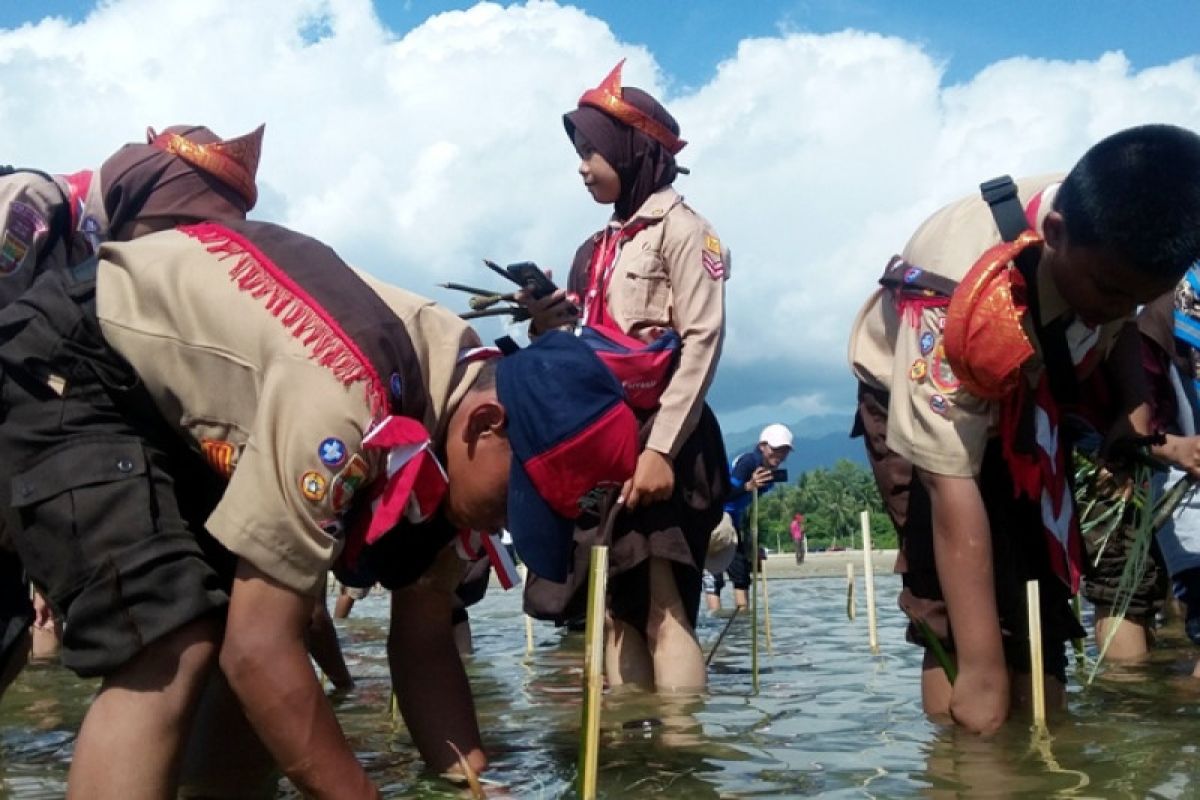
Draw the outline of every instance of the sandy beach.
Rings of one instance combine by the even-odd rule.
[[[845,576],[846,563],[853,563],[856,575],[863,574],[863,554],[861,550],[846,550],[830,552],[808,553],[803,564],[796,565],[793,553],[781,553],[773,554],[765,561],[765,571],[769,579],[782,579],[814,577]],[[876,574],[891,574],[898,550],[892,549],[888,550],[877,550],[873,552],[873,567]]]

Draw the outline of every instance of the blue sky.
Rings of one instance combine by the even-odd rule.
[[[90,167],[149,126],[199,121],[228,136],[267,123],[257,214],[321,238],[362,269],[459,309],[463,299],[436,287],[445,280],[480,280],[480,258],[535,261],[562,274],[577,246],[606,216],[584,193],[559,118],[620,59],[626,58],[625,79],[663,98],[690,143],[681,158],[693,171],[675,184],[733,251],[724,354],[709,399],[729,431],[826,414],[848,415],[855,393],[845,358],[849,326],[886,262],[927,214],[991,177],[1065,171],[1097,139],[1130,125],[1162,121],[1200,129],[1200,0],[986,3],[679,0],[506,4],[365,0],[108,0],[101,6],[62,0],[0,0],[0,114],[0,152],[5,162],[64,172]]]
[[[1092,59],[1106,51],[1123,51],[1136,69],[1196,54],[1200,40],[1200,3],[1195,0],[1078,0],[979,2],[947,2],[943,0],[830,0],[826,2],[734,0],[609,0],[572,3],[607,22],[619,39],[648,46],[667,75],[681,90],[709,81],[718,63],[734,55],[740,39],[776,35],[782,30],[828,33],[850,28],[898,36],[924,45],[928,51],[946,62],[948,81],[965,81],[993,61],[1019,55],[1061,60]],[[78,21],[97,4],[88,0],[3,0],[0,4],[0,27],[11,27],[52,15]],[[474,2],[441,2],[433,0],[380,0],[374,4],[383,23],[401,35],[437,13],[469,8]]]

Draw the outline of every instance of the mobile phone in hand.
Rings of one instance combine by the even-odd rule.
[[[778,468],[771,471],[772,483],[786,483],[788,480],[788,472],[786,468]]]
[[[541,299],[555,292],[558,288],[534,262],[519,262],[508,266],[504,268],[513,281],[530,292],[535,299]]]

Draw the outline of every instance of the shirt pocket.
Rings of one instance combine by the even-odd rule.
[[[670,285],[666,265],[661,252],[650,248],[634,252],[625,257],[618,266],[617,275],[618,303],[631,322],[646,321],[665,322],[669,321]]]

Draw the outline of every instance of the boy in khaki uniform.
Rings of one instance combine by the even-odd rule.
[[[919,642],[921,622],[953,650],[960,671],[952,688],[928,652],[921,679],[926,713],[949,716],[972,731],[994,731],[1009,714],[1011,677],[1039,667],[1048,673],[1052,703],[1062,703],[1065,668],[1064,641],[1083,634],[1066,601],[1078,586],[1081,549],[1067,474],[1069,441],[1061,425],[1083,397],[1082,384],[1100,369],[1115,392],[1113,434],[1148,433],[1136,333],[1127,321],[1135,307],[1170,289],[1200,252],[1200,137],[1171,126],[1147,126],[1118,133],[1091,148],[1060,184],[1053,178],[1028,179],[996,196],[997,214],[978,196],[953,203],[927,220],[885,272],[882,285],[859,314],[851,334],[850,361],[860,384],[857,432],[864,433],[877,481],[902,539],[903,607],[913,621],[909,637]],[[1045,664],[1029,665],[1023,583],[1040,580]],[[1021,235],[1003,244],[996,220],[1015,208]]]
[[[460,529],[496,530],[509,515],[509,477],[538,454],[516,446],[548,401],[574,409],[612,408],[605,438],[587,440],[587,459],[563,444],[569,465],[557,473],[578,495],[558,498],[557,511],[565,514],[595,484],[623,480],[632,472],[634,421],[620,403],[620,387],[580,342],[561,334],[497,363],[466,324],[427,301],[351,271],[327,246],[266,222],[197,224],[101,248],[98,259],[46,276],[0,317],[4,418],[0,438],[9,459],[17,546],[32,578],[67,621],[63,662],[81,675],[103,675],[105,681],[83,724],[71,770],[71,788],[93,797],[170,796],[179,754],[200,687],[217,659],[258,737],[301,792],[318,797],[372,797],[378,794],[350,750],[308,661],[304,633],[314,598],[336,560],[395,589],[389,652],[396,692],[413,737],[430,767],[445,769],[456,760],[446,741],[457,744],[478,769],[485,765],[468,685],[450,633],[451,599],[465,565],[448,545]],[[513,528],[518,547],[529,562],[541,563],[553,532]],[[592,424],[572,411],[576,430]],[[528,506],[546,487],[516,501]]]

